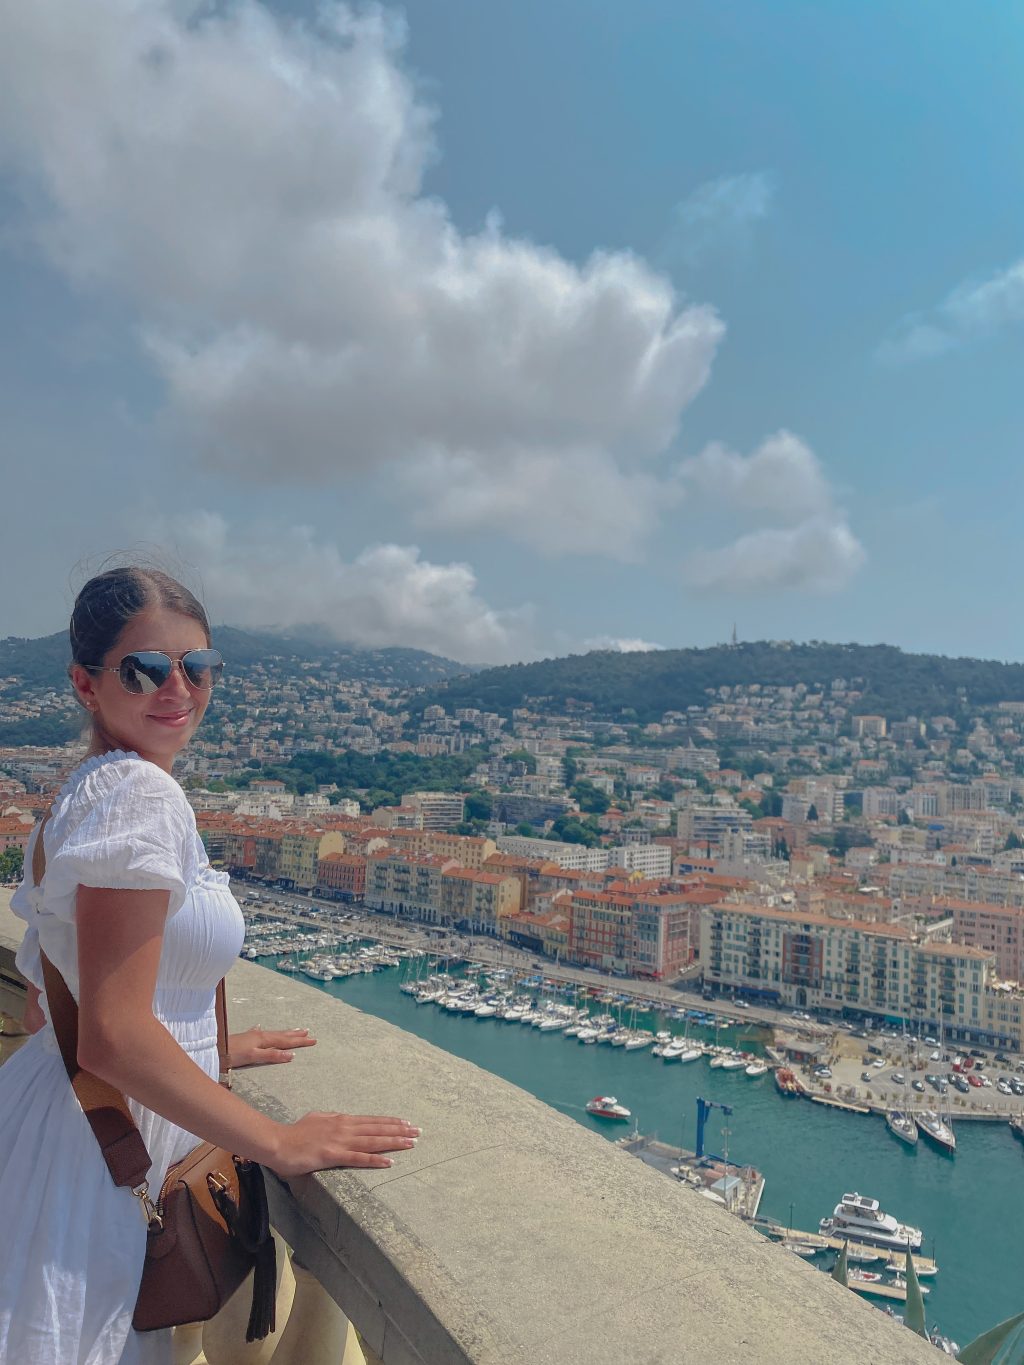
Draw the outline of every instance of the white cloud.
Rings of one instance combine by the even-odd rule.
[[[677,475],[684,486],[706,502],[723,504],[739,520],[775,523],[746,532],[722,548],[693,550],[684,564],[684,578],[693,586],[708,589],[744,592],[794,589],[827,592],[843,588],[864,563],[865,551],[851,530],[818,457],[804,441],[785,429],[766,439],[749,457],[715,443],[681,465]]]
[[[933,357],[956,349],[975,339],[989,335],[1003,327],[1024,322],[1024,258],[984,279],[965,282],[955,288],[934,308],[925,314],[907,315],[897,326],[892,336],[881,343],[876,354],[884,363],[899,364]]]
[[[675,435],[683,410],[705,383],[724,327],[709,307],[680,307],[669,282],[628,252],[596,252],[582,265],[504,233],[496,216],[477,234],[457,230],[443,203],[422,194],[422,176],[435,153],[432,117],[401,64],[405,29],[392,14],[329,2],[305,25],[250,0],[220,6],[182,0],[49,0],[7,7],[0,58],[0,151],[30,189],[36,236],[60,268],[82,286],[121,294],[135,310],[144,347],[165,384],[171,407],[213,463],[252,480],[323,482],[391,464],[395,492],[435,525],[480,526],[563,550],[593,549],[602,537],[571,528],[557,541],[518,512],[523,501],[545,496],[560,465],[614,493],[631,544],[645,532],[653,515],[650,482],[632,473],[635,463],[661,454]],[[423,461],[447,470],[446,478],[424,484]]]
[[[808,445],[790,431],[782,430],[767,439],[749,456],[745,457],[719,443],[710,444],[697,456],[683,462],[678,473],[684,482],[695,490],[727,501],[737,509],[776,516],[785,521],[800,521],[806,517],[828,513],[833,506],[833,496],[820,462]]]
[[[864,563],[866,553],[845,522],[813,518],[795,527],[763,529],[740,537],[730,545],[717,549],[695,551],[685,565],[685,577],[690,586],[717,591],[754,592],[795,589],[828,592],[843,588]]]
[[[485,470],[471,456],[451,457],[439,451],[407,473],[408,486],[421,495],[418,523],[458,531],[486,525],[510,535],[514,526],[518,537],[544,554],[597,554],[624,561],[636,561],[656,527],[662,510],[680,497],[679,488],[642,473],[626,473],[602,450],[569,448],[557,452],[510,451],[502,464]]]
[[[533,654],[532,610],[528,605],[507,612],[493,609],[479,597],[474,571],[465,563],[434,564],[423,559],[417,546],[373,545],[347,561],[334,543],[319,541],[307,526],[231,525],[219,514],[199,511],[156,528],[157,537],[200,572],[211,617],[239,626],[292,627],[316,623],[330,630],[338,640],[368,647],[402,646],[419,648],[469,663],[513,662]]]
[[[753,225],[769,215],[775,195],[775,177],[765,171],[716,178],[702,184],[675,207],[673,228],[663,252],[680,256],[690,265],[696,264],[711,251],[724,246],[733,250],[747,246]]]
[[[665,649],[663,645],[638,638],[626,638],[604,635],[585,640],[583,648],[588,651],[611,651],[624,653],[659,651]]]

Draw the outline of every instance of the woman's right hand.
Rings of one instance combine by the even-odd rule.
[[[338,1167],[363,1168],[388,1168],[394,1163],[385,1153],[413,1148],[421,1130],[405,1121],[390,1117],[311,1112],[292,1124],[286,1125],[281,1135],[280,1154],[267,1164],[282,1178]]]

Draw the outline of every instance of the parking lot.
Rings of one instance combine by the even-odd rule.
[[[880,1109],[948,1108],[954,1116],[988,1118],[1007,1117],[1024,1112],[1024,1060],[1001,1054],[998,1063],[992,1053],[976,1050],[981,1056],[938,1046],[937,1042],[920,1042],[876,1034],[859,1037],[841,1033],[834,1035],[832,1054],[825,1064],[827,1072],[808,1069],[804,1082],[814,1091]]]

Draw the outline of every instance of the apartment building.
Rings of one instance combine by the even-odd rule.
[[[432,923],[440,922],[442,872],[459,866],[453,859],[427,854],[397,853],[382,851],[367,858],[365,903],[369,908]]]
[[[421,791],[403,794],[402,807],[413,807],[421,812],[423,829],[433,831],[447,830],[463,821],[465,814],[465,798],[463,793]]]
[[[570,960],[581,964],[654,980],[672,979],[691,962],[696,949],[695,925],[699,925],[700,908],[687,893],[640,887],[628,888],[622,882],[604,891],[573,891],[569,903],[570,923],[567,949]]]
[[[357,854],[330,852],[318,861],[316,889],[318,895],[344,901],[360,900],[365,896],[367,858]]]
[[[997,1041],[992,1031],[992,1001],[987,998],[995,988],[995,955],[978,948],[915,933],[901,925],[845,920],[757,906],[724,903],[706,908],[702,918],[700,956],[706,983],[723,989],[734,990],[792,1007],[907,1021],[914,1027],[937,1031],[956,1041]]]
[[[750,812],[729,801],[729,803],[695,804],[680,810],[677,819],[677,837],[689,848],[718,849],[727,834],[751,830],[753,822]]]
[[[553,862],[568,870],[595,872],[614,867],[638,873],[645,877],[662,877],[670,875],[672,870],[672,850],[668,844],[635,844],[619,846],[589,848],[581,844],[563,843],[515,835],[502,835],[496,841],[497,850],[514,856]]]
[[[345,848],[344,836],[340,832],[297,827],[286,825],[281,834],[277,878],[297,890],[311,890],[316,886],[319,861],[331,853],[343,853]]]
[[[1022,931],[1024,927],[1024,908],[1017,906],[1003,906],[944,897],[934,902],[933,911],[951,917],[953,922],[953,936],[956,941],[981,949],[994,955],[997,975],[1005,982],[1020,982],[1024,977],[1024,961],[1022,957]]]
[[[500,920],[506,916],[517,913],[521,906],[521,886],[518,877],[486,871],[463,868],[451,868],[443,872],[440,881],[440,920],[473,933],[497,934]]]

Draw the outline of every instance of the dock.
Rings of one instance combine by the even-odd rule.
[[[678,1182],[685,1184],[729,1212],[748,1221],[756,1220],[765,1184],[764,1176],[753,1167],[712,1155],[698,1157],[694,1152],[664,1143],[652,1136],[635,1133],[619,1140],[616,1145],[624,1151]]]
[[[841,1239],[820,1234],[785,1228],[762,1219],[755,1221],[757,1228],[784,1246],[789,1243],[814,1247],[821,1252],[830,1250],[838,1253],[846,1243]],[[902,1270],[906,1254],[881,1248],[873,1248],[851,1240],[848,1245],[852,1251],[877,1251],[878,1261],[887,1261],[892,1255],[896,1257]],[[920,1277],[933,1278],[938,1272],[937,1262],[933,1259],[916,1253],[912,1258],[915,1270]],[[857,1264],[851,1260],[851,1265]]]
[[[848,1278],[848,1287],[855,1292],[874,1297],[883,1298],[905,1303],[907,1298],[907,1287],[905,1282],[899,1284],[881,1281],[861,1281],[852,1277]],[[928,1286],[920,1285],[920,1292],[924,1298],[930,1293]]]

